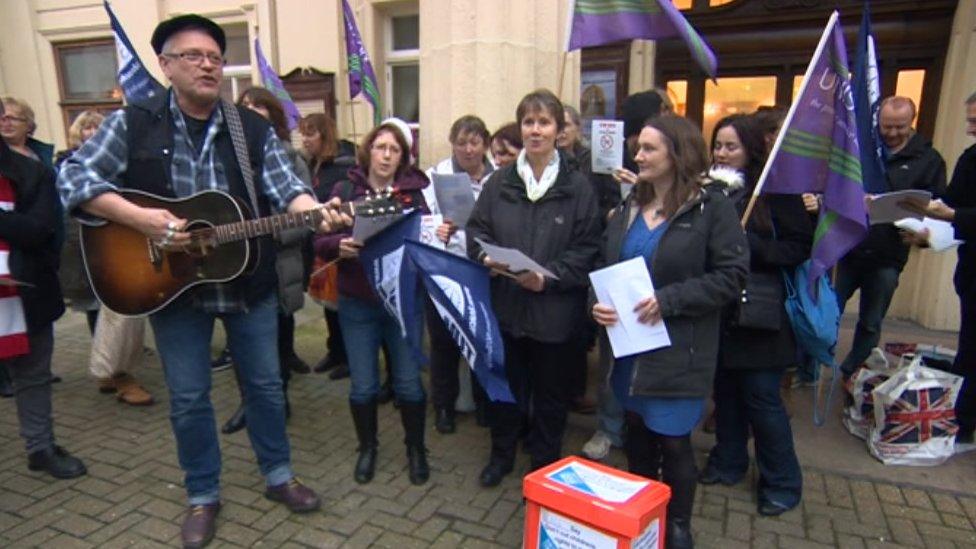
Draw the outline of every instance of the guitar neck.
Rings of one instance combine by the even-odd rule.
[[[222,244],[272,234],[277,234],[283,231],[296,228],[303,228],[316,229],[321,223],[324,218],[320,209],[313,209],[300,212],[286,213],[245,221],[215,226],[205,231],[212,232],[215,243]],[[340,213],[344,213],[351,216],[354,212],[353,203],[343,203],[337,208]]]

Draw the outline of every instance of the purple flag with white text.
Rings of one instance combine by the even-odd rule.
[[[828,270],[864,238],[869,227],[864,199],[857,131],[844,36],[835,13],[824,32],[825,37],[808,70],[808,77],[782,130],[781,146],[773,150],[765,184],[761,180],[762,192],[787,194],[818,193],[823,195],[823,207],[815,233],[811,258],[810,283]]]
[[[352,11],[347,0],[342,0],[348,73],[350,93],[350,98],[354,98],[362,92],[369,103],[373,105],[374,117],[374,125],[378,125],[382,116],[380,96],[377,80],[371,63],[360,34]]]
[[[264,55],[258,39],[256,37],[254,44],[258,67],[260,73],[263,86],[267,89],[279,100],[287,116],[289,129],[294,130],[298,125],[301,115],[291,97],[286,90],[280,78],[270,65]]]

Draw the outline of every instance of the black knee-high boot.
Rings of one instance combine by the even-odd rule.
[[[405,441],[408,460],[409,477],[412,484],[419,485],[426,483],[429,477],[429,467],[426,456],[427,452],[424,442],[425,434],[426,400],[418,402],[400,402],[399,408],[405,433]]]
[[[374,476],[378,445],[377,434],[378,427],[377,422],[377,404],[374,399],[366,403],[359,404],[350,402],[350,408],[354,423],[359,444],[357,461],[355,466],[354,479],[361,484],[370,482]]]
[[[667,509],[666,549],[692,549],[694,545],[690,525],[693,505],[697,484],[697,470],[693,451],[690,441],[690,435],[675,437],[663,435],[651,432],[651,437],[658,440],[662,456],[662,481],[672,489],[672,496]]]
[[[628,470],[632,473],[652,479],[659,479],[661,456],[657,441],[653,439],[642,418],[639,414],[629,411],[625,413],[625,423],[627,427],[627,431],[624,442],[624,448],[628,461]]]

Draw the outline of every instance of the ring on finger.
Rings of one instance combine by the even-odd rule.
[[[168,239],[166,240],[172,239],[175,234],[175,230],[171,228],[168,228],[166,232],[165,238]]]
[[[167,229],[171,231],[175,231],[178,227],[178,223],[175,221],[169,221],[167,225]]]

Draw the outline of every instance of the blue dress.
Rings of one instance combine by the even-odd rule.
[[[611,385],[615,396],[625,409],[640,414],[643,418],[645,425],[654,432],[668,436],[681,436],[689,434],[701,418],[705,402],[705,398],[675,398],[631,396],[629,392],[634,362],[634,356],[616,359],[611,377]],[[664,223],[650,230],[642,215],[638,215],[625,237],[621,250],[620,261],[643,256],[650,272],[653,258],[662,235],[666,230],[668,223]]]

